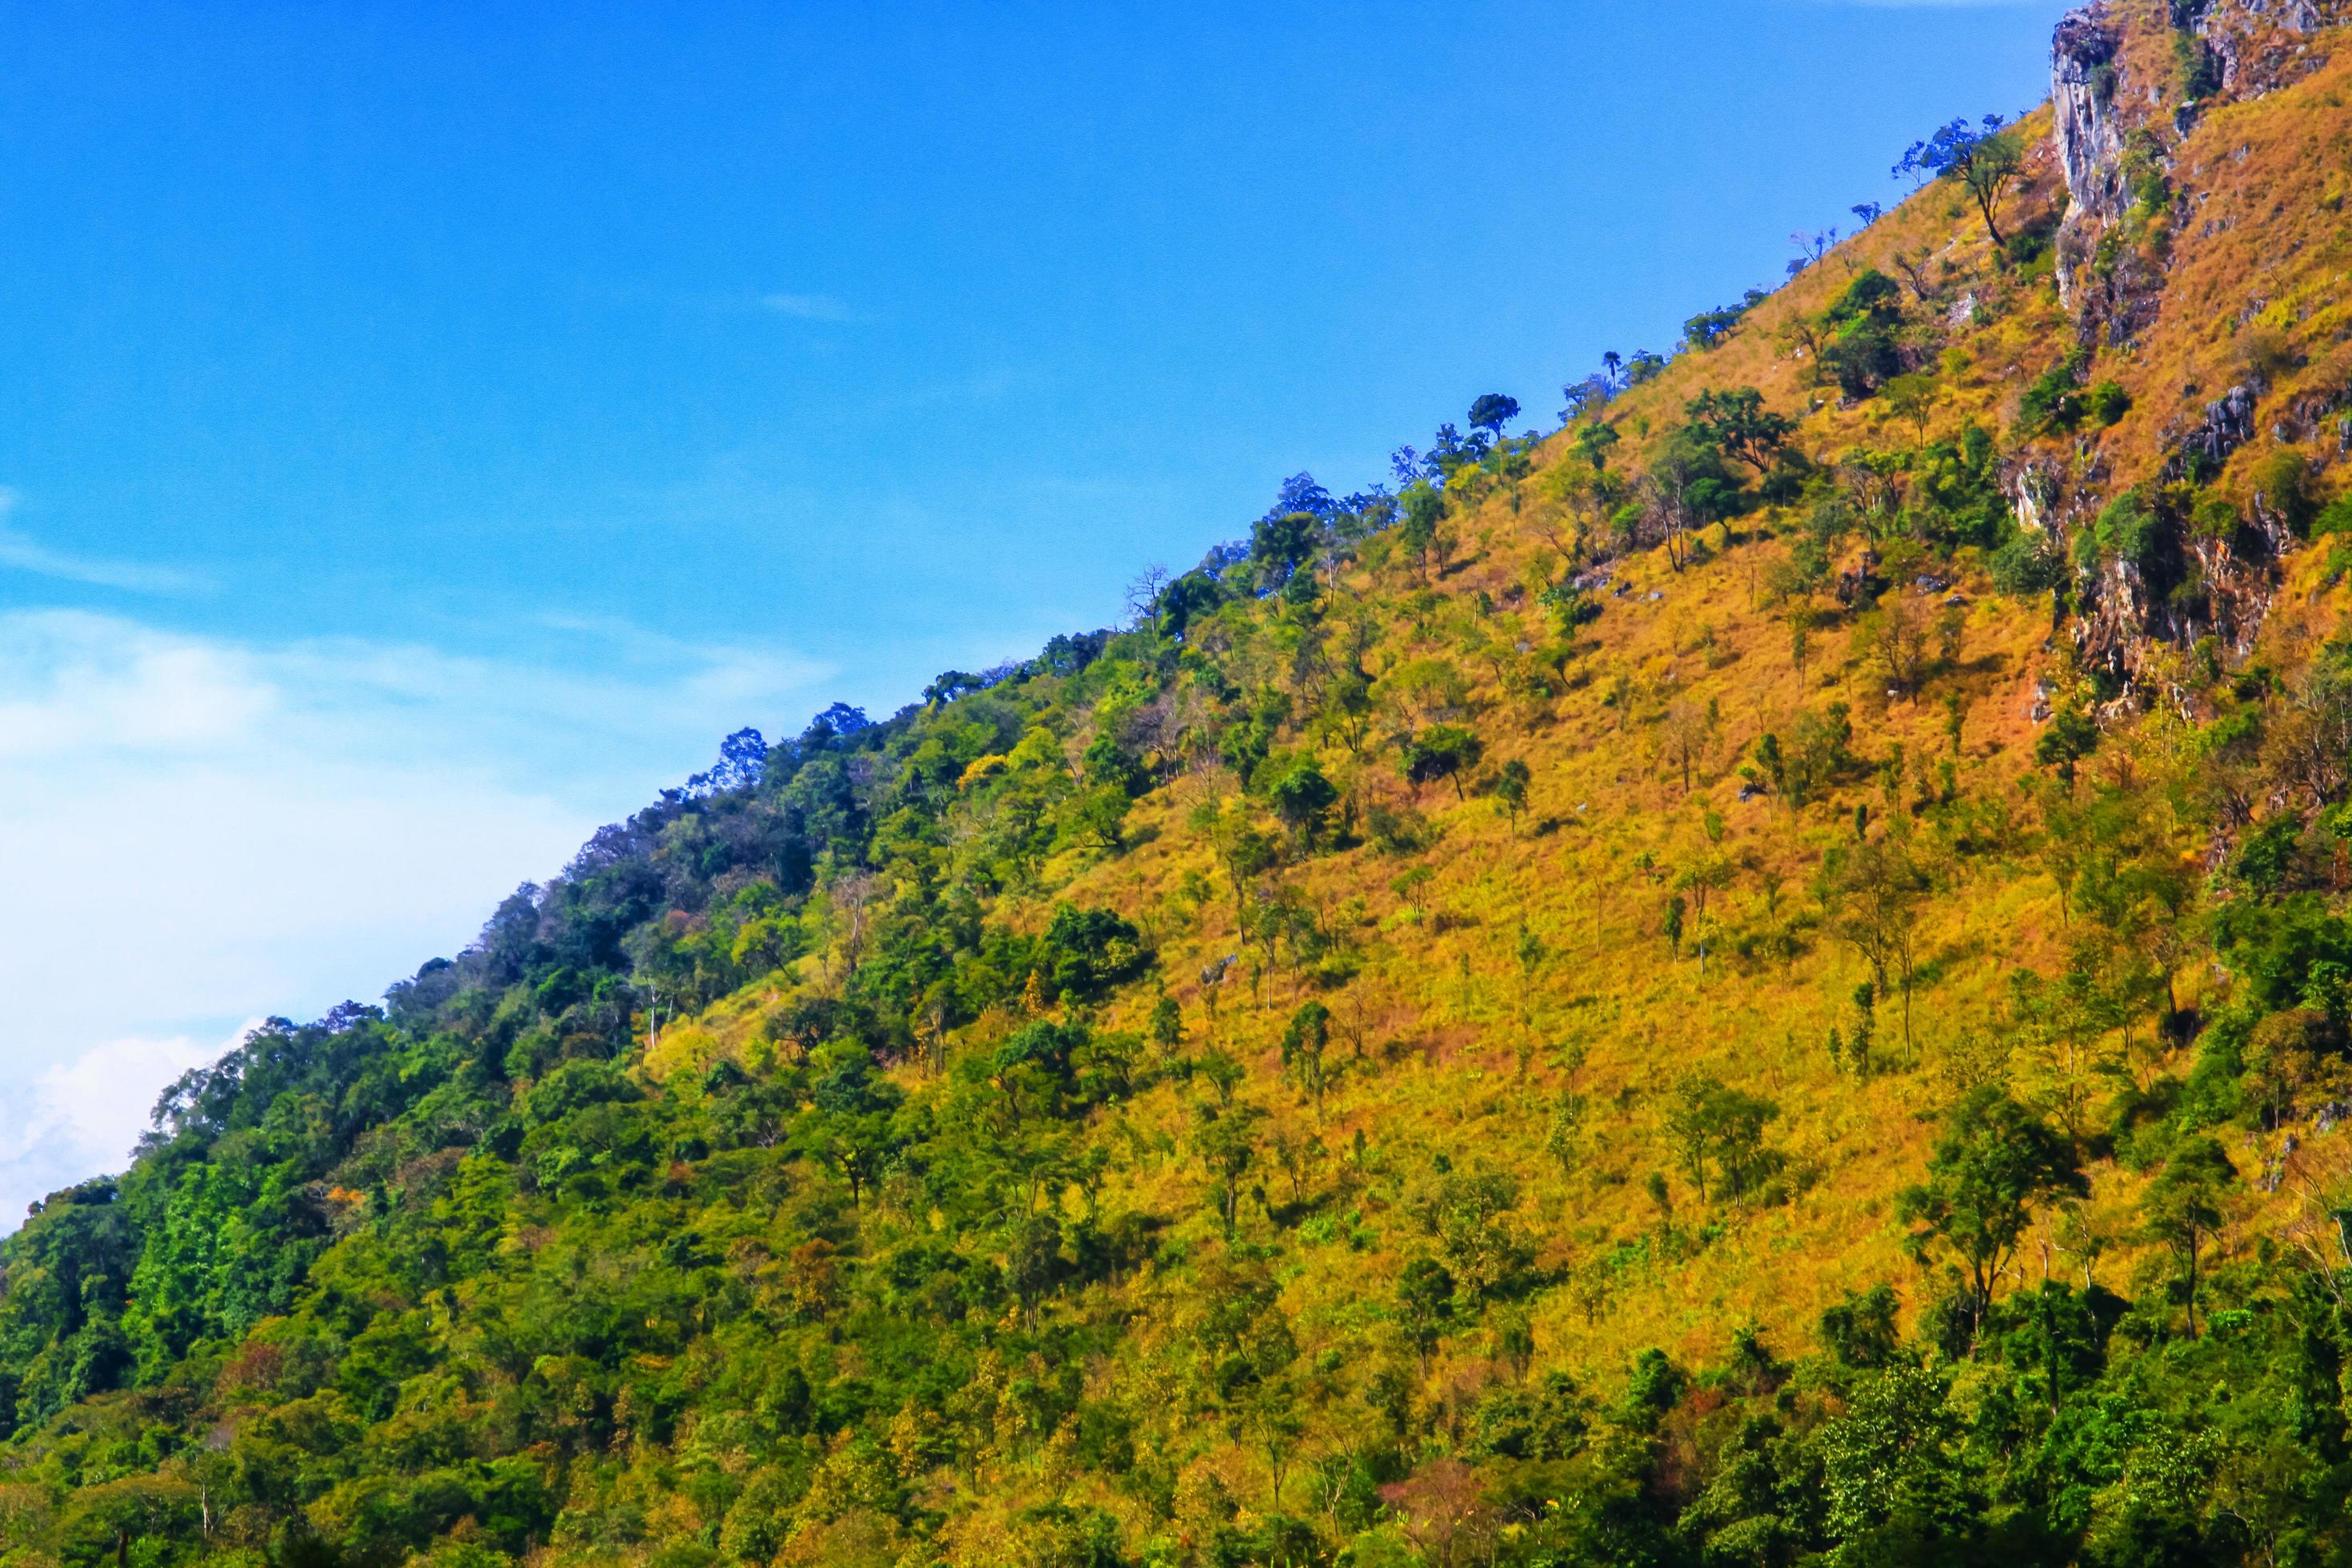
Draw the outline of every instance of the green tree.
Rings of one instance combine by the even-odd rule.
[[[1339,792],[1311,757],[1299,757],[1279,773],[1266,791],[1277,816],[1301,847],[1312,851],[1324,830],[1331,808],[1339,802]]]
[[[1410,1260],[1400,1273],[1397,1289],[1400,1325],[1420,1359],[1423,1372],[1427,1372],[1430,1357],[1453,1319],[1456,1287],[1454,1277],[1438,1259],[1423,1257]]]
[[[1226,873],[1237,925],[1246,923],[1251,881],[1278,864],[1279,842],[1253,823],[1246,806],[1238,801],[1223,806],[1213,799],[1203,799],[1193,810],[1189,820],[1191,827],[1209,840]]]
[[[1820,1342],[1842,1365],[1860,1369],[1874,1369],[1892,1364],[1901,1345],[1896,1325],[1897,1300],[1893,1288],[1883,1282],[1861,1293],[1850,1293],[1821,1314],[1819,1331]]]
[[[1701,1203],[1706,1201],[1710,1173],[1717,1175],[1718,1194],[1737,1194],[1746,1190],[1767,1163],[1763,1130],[1779,1115],[1779,1108],[1769,1100],[1731,1089],[1708,1074],[1687,1074],[1678,1084],[1666,1111],[1666,1130],[1678,1159],[1697,1190]]]
[[[1148,1024],[1149,1034],[1164,1064],[1173,1062],[1181,1047],[1183,1034],[1181,1009],[1175,997],[1162,991],[1154,1002]]]
[[[854,1205],[862,1205],[865,1196],[904,1146],[895,1117],[904,1095],[877,1072],[863,1046],[845,1045],[831,1048],[820,1058],[812,1107],[803,1117],[793,1134],[795,1148],[833,1169],[849,1188]]]
[[[1319,1117],[1328,1079],[1327,1058],[1332,1016],[1324,1003],[1310,1000],[1300,1006],[1289,1020],[1280,1043],[1283,1068],[1312,1100]]]
[[[2073,1147],[2065,1139],[1996,1085],[1986,1085],[1970,1091],[1953,1107],[1929,1160],[1926,1182],[1906,1188],[1898,1197],[1897,1213],[1913,1230],[1915,1249],[1938,1241],[1957,1258],[1965,1278],[1965,1300],[1973,1336],[1980,1335],[1995,1287],[2039,1205],[2067,1195],[2086,1195],[2089,1188]]]
[[[2202,1253],[2224,1221],[2223,1200],[2238,1173],[2219,1142],[2210,1135],[2200,1134],[2187,1140],[2175,1150],[2147,1190],[2145,1202],[2147,1236],[2170,1249],[2179,1268],[2179,1284],[2186,1310],[2189,1336],[2195,1339],[2198,1332],[2197,1310]]]
[[[1902,996],[1906,1049],[1912,1045],[1911,995],[1917,967],[1917,928],[1929,887],[1926,875],[1901,843],[1889,839],[1863,844],[1834,856],[1823,868],[1828,880],[1824,891],[1832,931],[1866,961],[1878,994],[1885,995],[1891,986]]]
[[[61,1527],[68,1560],[86,1563],[111,1560],[120,1568],[128,1568],[134,1546],[151,1549],[156,1555],[142,1561],[169,1561],[163,1554],[172,1542],[194,1542],[204,1510],[198,1488],[184,1480],[152,1475],[133,1475],[83,1487],[71,1495]]]
[[[1792,419],[1765,408],[1761,393],[1752,386],[1735,389],[1705,391],[1685,405],[1685,414],[1700,436],[1726,456],[1744,463],[1759,474],[1769,468],[1797,428]]]
[[[1556,1100],[1549,1121],[1542,1148],[1559,1168],[1563,1177],[1572,1173],[1581,1156],[1586,1104],[1585,1096],[1573,1090],[1562,1090]]]
[[[1040,1303],[1058,1287],[1066,1271],[1062,1251],[1063,1238],[1060,1224],[1050,1215],[1034,1215],[1017,1226],[1007,1249],[1006,1278],[1021,1301],[1025,1323],[1034,1330]]]
[[[1475,734],[1465,727],[1449,723],[1430,724],[1405,743],[1401,760],[1406,778],[1418,785],[1442,778],[1452,783],[1459,799],[1466,799],[1462,776],[1475,767],[1483,754],[1483,745]]]
[[[1255,1163],[1260,1144],[1259,1128],[1266,1114],[1259,1108],[1244,1104],[1228,1104],[1222,1107],[1203,1107],[1193,1137],[1195,1150],[1208,1168],[1213,1181],[1212,1198],[1228,1244],[1234,1239],[1243,1189],[1242,1181]]]
[[[1898,178],[1906,174],[1957,179],[1976,200],[1992,242],[1997,247],[2006,243],[1997,222],[1996,207],[2002,192],[2019,178],[2023,169],[2022,151],[2013,132],[2004,128],[2000,115],[1988,115],[1974,128],[1964,120],[1953,121],[1922,142],[1914,143],[1893,171]]]
[[[1441,494],[1427,479],[1418,479],[1404,487],[1398,496],[1401,516],[1398,536],[1400,545],[1414,561],[1416,571],[1424,583],[1428,580],[1428,560],[1435,543],[1445,507]]]
[[[1622,437],[1614,426],[1595,418],[1579,427],[1573,445],[1576,455],[1591,467],[1596,476],[1605,472],[1609,451],[1621,442]]]
[[[1231,1106],[1234,1089],[1244,1075],[1241,1063],[1220,1047],[1213,1047],[1201,1057],[1198,1066],[1199,1074],[1211,1084],[1221,1106]]]
[[[1507,760],[1498,771],[1492,786],[1494,795],[1506,809],[1516,836],[1517,820],[1526,808],[1532,774],[1528,765],[1519,758]]]

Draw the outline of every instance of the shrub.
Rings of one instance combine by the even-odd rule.
[[[2108,379],[2097,383],[2090,390],[2085,400],[2089,416],[2101,427],[2112,426],[2119,421],[2133,405],[2130,395],[2116,380]]]
[[[2021,531],[1993,552],[1988,566],[1997,591],[2015,596],[2024,596],[2049,592],[2064,582],[2064,563],[2046,534]]]

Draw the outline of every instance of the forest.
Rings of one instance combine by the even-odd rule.
[[[277,1018],[165,1093],[129,1168],[49,1195],[0,1247],[0,1563],[488,1568],[509,1563],[1193,1565],[2315,1563],[2352,1560],[2352,50],[2336,7],[2174,2],[2077,11],[2058,30],[2049,107],[1931,128],[1897,164],[1915,194],[1800,242],[1784,281],[1690,318],[1673,351],[1610,353],[1546,417],[1496,392],[1345,498],[1302,473],[1194,568],[1139,574],[1119,626],[1059,637],[1017,665],[944,674],[887,719],[836,703],[789,740],[731,734],[712,764],[504,900],[467,949],[310,1023]]]

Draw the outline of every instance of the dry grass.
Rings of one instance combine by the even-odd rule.
[[[2054,884],[2025,859],[1996,853],[1955,859],[1921,934],[1930,976],[1916,999],[1916,1044],[1895,1070],[1862,1080],[1832,1066],[1827,1035],[1852,1028],[1863,961],[1816,930],[1791,963],[1729,957],[1730,935],[1760,923],[1774,883],[1783,912],[1806,910],[1823,847],[1850,835],[1854,806],[1885,807],[1875,781],[1855,782],[1795,817],[1767,798],[1740,801],[1734,766],[1759,736],[1834,700],[1849,703],[1864,755],[1947,756],[1945,693],[1961,701],[1960,788],[2029,822],[2035,680],[2062,672],[2043,606],[2000,600],[1972,566],[1958,584],[1970,602],[1960,663],[1919,701],[1895,700],[1839,629],[1822,631],[1801,689],[1783,626],[1757,589],[1781,544],[1762,537],[1717,551],[1679,574],[1657,552],[1621,563],[1626,593],[1586,633],[1576,689],[1535,710],[1505,696],[1443,634],[1415,635],[1394,608],[1407,584],[1399,573],[1354,584],[1385,618],[1380,662],[1450,656],[1472,677],[1490,765],[1522,759],[1535,780],[1525,819],[1433,785],[1419,798],[1443,838],[1423,855],[1393,858],[1364,847],[1305,861],[1288,875],[1312,906],[1349,915],[1360,972],[1325,992],[1280,982],[1272,1006],[1229,984],[1213,1013],[1196,976],[1214,958],[1246,951],[1225,897],[1185,898],[1188,872],[1223,887],[1212,850],[1184,826],[1197,799],[1236,792],[1216,773],[1183,778],[1138,805],[1133,851],[1099,866],[1066,861],[1069,897],[1148,922],[1195,1050],[1219,1043],[1248,1065],[1244,1090],[1287,1137],[1318,1136],[1333,1156],[1316,1178],[1337,1214],[1362,1215],[1367,1244],[1295,1242],[1285,1299],[1307,1352],[1349,1342],[1419,1239],[1391,1197],[1442,1153],[1458,1167],[1507,1169],[1525,1183],[1518,1220],[1572,1283],[1540,1299],[1538,1355],[1606,1374],[1643,1344],[1704,1360],[1747,1321],[1787,1349],[1806,1344],[1821,1310],[1849,1289],[1916,1278],[1893,1216],[1895,1194],[1921,1172],[1948,1090],[1937,1068],[1954,1043],[1997,1029],[2008,973],[2058,967],[2066,937]],[[2169,282],[2157,325],[2132,352],[2103,351],[2087,378],[2121,380],[2135,406],[2111,431],[2046,443],[2119,487],[2152,477],[2182,424],[2228,384],[2244,331],[2268,323],[2315,349],[2273,395],[2290,398],[2343,372],[2352,137],[2346,132],[2351,56],[2264,100],[2211,112],[2184,142],[2177,163],[2192,216],[2170,237]],[[1757,385],[1772,406],[1803,417],[1801,446],[1816,458],[1912,441],[1874,403],[1843,408],[1780,330],[1823,309],[1860,269],[1911,252],[1974,314],[1952,312],[1931,438],[1974,421],[2006,432],[2023,390],[2074,342],[2046,269],[1998,268],[1972,205],[1933,186],[1788,285],[1717,353],[1686,355],[1610,409],[1629,436],[1664,430],[1701,387]],[[1711,1243],[1667,1263],[1612,1268],[1608,1259],[1658,1230],[1646,1176],[1673,1167],[1659,1125],[1664,1092],[1690,1069],[1771,1098],[1782,1109],[1770,1137],[1809,1180],[1782,1205],[1705,1208],[1675,1173],[1678,1226],[1719,1225]],[[1511,597],[1540,549],[1541,474],[1456,520],[1466,556],[1441,584],[1444,616],[1470,617],[1481,591],[1500,605],[1484,624],[1497,641],[1549,637],[1532,605]],[[1185,1216],[1183,1233],[1209,1235],[1202,1174],[1185,1149],[1202,1088],[1162,1082],[1111,1114],[1134,1132],[1108,1191],[1107,1204]],[[2352,1150],[2341,1134],[2310,1136],[2275,1196],[2249,1196],[2240,1232],[2305,1236],[2312,1205],[2352,1181]],[[1669,954],[1658,927],[1670,874],[1712,854],[1734,864],[1712,963]],[[1311,993],[1340,1017],[1333,1055],[1348,1063],[1318,1114],[1278,1077],[1278,1034],[1292,1005]],[[1688,795],[1656,753],[1660,718],[1674,702],[1717,706],[1721,722]],[[670,1063],[744,1048],[761,999],[747,993],[664,1043]],[[2055,217],[2061,199],[2043,112],[2032,118],[2029,176],[2003,210],[2012,227]],[[2300,562],[2270,636],[2293,640],[2336,624],[2345,602]],[[1571,1083],[1591,1106],[1585,1158],[1567,1175],[1542,1152],[1551,1104]],[[2103,1168],[2090,1212],[2111,1230],[2127,1231],[2135,1179]],[[1485,1342],[1462,1336],[1431,1373],[1432,1389],[1480,1373]],[[1161,1322],[1150,1278],[1132,1283],[1144,1361]],[[1523,923],[1548,952],[1524,998],[1516,948]],[[1152,994],[1122,996],[1104,1024],[1140,1030]],[[2032,1268],[2081,1271],[2047,1235],[2027,1250]],[[2127,1244],[2097,1265],[2120,1286],[2139,1264]],[[1337,1181],[1356,1133],[1368,1142],[1367,1176]],[[2141,36],[2126,79],[2169,68]],[[1391,883],[1413,864],[1432,874],[1408,905]],[[1605,700],[1619,675],[1636,693],[1630,718]],[[1403,784],[1368,763],[1365,787],[1402,795]],[[1882,1010],[1881,1049],[1900,1036],[1893,1004]],[[2116,739],[2115,752],[2165,744],[2154,734]],[[1368,1059],[1356,1066],[1347,1037],[1360,1019]],[[2141,1069],[2185,1071],[2176,1056]],[[1557,437],[1538,463],[1567,459]]]

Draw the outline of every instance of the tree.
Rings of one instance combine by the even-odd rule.
[[[1132,806],[1132,797],[1122,788],[1116,785],[1095,785],[1068,799],[1058,819],[1070,839],[1108,854],[1117,854],[1124,846],[1125,823]]]
[[[1704,1204],[1711,1171],[1719,1175],[1718,1193],[1733,1194],[1745,1191],[1764,1164],[1763,1129],[1779,1115],[1779,1108],[1769,1100],[1732,1089],[1710,1075],[1690,1074],[1680,1082],[1667,1113],[1666,1128],[1675,1150]]]
[[[1280,1044],[1283,1068],[1312,1100],[1319,1117],[1328,1079],[1326,1061],[1332,1015],[1323,1003],[1311,1000],[1302,1005],[1290,1018]]]
[[[1430,1193],[1410,1205],[1420,1220],[1436,1236],[1455,1289],[1474,1300],[1492,1296],[1523,1273],[1534,1254],[1508,1218],[1521,1197],[1517,1179],[1503,1172],[1467,1173],[1448,1171]]]
[[[1218,579],[1200,571],[1184,574],[1167,584],[1155,599],[1159,628],[1163,635],[1181,641],[1186,637],[1193,623],[1207,616],[1226,600],[1226,591]]]
[[[1304,513],[1318,521],[1328,520],[1342,510],[1341,504],[1308,472],[1302,471],[1286,478],[1279,488],[1277,497],[1266,514],[1269,519],[1292,514]]]
[[[1564,384],[1562,390],[1566,405],[1559,416],[1563,426],[1571,425],[1607,404],[1614,394],[1615,388],[1608,377],[1593,374],[1581,380]]]
[[[1932,133],[1929,138],[1913,143],[1893,171],[1895,177],[1957,178],[1976,200],[1994,245],[2005,244],[1996,219],[1996,206],[2002,191],[2019,177],[2022,170],[2022,153],[2014,134],[2003,129],[2006,121],[1998,114],[1987,114],[1977,128],[1958,118]]]
[[[1416,1351],[1425,1373],[1430,1356],[1453,1317],[1455,1282],[1451,1273],[1437,1259],[1423,1257],[1409,1261],[1400,1274],[1397,1293],[1400,1319],[1405,1336]]]
[[[151,1475],[133,1475],[83,1487],[72,1494],[62,1529],[69,1561],[90,1563],[110,1558],[118,1566],[129,1563],[133,1546],[158,1548],[195,1536],[204,1510],[197,1488],[185,1481]],[[154,1561],[169,1561],[160,1552]]]
[[[1562,1090],[1556,1100],[1548,1124],[1542,1148],[1559,1167],[1563,1177],[1572,1173],[1580,1156],[1586,1104],[1584,1096],[1572,1090]]]
[[[1753,306],[1765,297],[1760,291],[1751,291],[1742,303],[1701,312],[1686,321],[1684,328],[1685,341],[1703,353],[1711,352],[1720,346]]]
[[[1240,803],[1223,808],[1213,799],[1204,799],[1195,807],[1190,818],[1190,826],[1209,838],[1226,871],[1237,925],[1246,924],[1251,879],[1274,868],[1278,862],[1279,843],[1252,822],[1248,812]]]
[[[1535,1046],[1533,1024],[1535,984],[1537,974],[1549,955],[1545,944],[1523,918],[1519,923],[1516,952],[1519,973],[1519,1017],[1521,1034],[1517,1054],[1519,1078],[1525,1079]]]
[[[1716,708],[1685,699],[1670,706],[1660,731],[1661,760],[1678,770],[1685,796],[1691,793],[1693,772],[1706,758],[1719,721]]]
[[[1822,325],[1835,334],[1822,351],[1822,363],[1834,374],[1843,395],[1858,399],[1865,397],[1890,377],[1902,372],[1902,355],[1895,333],[1902,321],[1899,284],[1873,268],[1861,272],[1822,316]]]
[[[1504,426],[1519,415],[1520,405],[1516,399],[1501,394],[1491,393],[1479,396],[1471,405],[1468,415],[1468,421],[1473,429],[1486,432],[1491,437],[1499,437]]]
[[[1864,1292],[1848,1294],[1843,1300],[1822,1311],[1819,1322],[1819,1337],[1822,1344],[1842,1364],[1857,1369],[1874,1369],[1892,1364],[1901,1345],[1896,1325],[1897,1300],[1893,1288],[1883,1282]]]
[[[1196,1151],[1208,1168],[1213,1180],[1212,1200],[1221,1220],[1226,1243],[1231,1244],[1235,1235],[1243,1179],[1255,1161],[1259,1145],[1258,1124],[1265,1119],[1265,1113],[1255,1106],[1229,1104],[1222,1107],[1204,1107],[1193,1141]]]
[[[1792,278],[1800,275],[1809,268],[1818,263],[1839,240],[1839,230],[1832,226],[1820,231],[1798,231],[1791,233],[1788,238],[1798,253],[1787,265],[1787,274]]]
[[[1151,626],[1159,613],[1160,600],[1172,581],[1172,574],[1165,565],[1156,563],[1146,566],[1128,585],[1123,598],[1131,626],[1139,628]],[[967,690],[985,689],[978,678],[950,671],[925,691],[925,700],[947,700]],[[951,680],[961,684],[952,688],[948,685]]]
[[[1938,1239],[1957,1257],[1965,1274],[1966,1302],[1973,1337],[1981,1332],[1996,1281],[2006,1268],[2038,1206],[2057,1197],[2087,1195],[2089,1188],[2072,1143],[1994,1084],[1970,1090],[1953,1107],[1928,1162],[1927,1182],[1907,1187],[1898,1197],[1897,1213],[1914,1230],[1915,1249]]]
[[[1908,597],[1898,594],[1889,595],[1885,607],[1864,616],[1860,629],[1890,689],[1915,700],[1930,668],[1930,627]]]
[[[1916,964],[1916,930],[1920,905],[1928,889],[1927,879],[1901,844],[1884,840],[1853,847],[1824,867],[1830,879],[1826,895],[1832,931],[1868,963],[1879,994],[1886,994],[1891,977],[1904,1002],[1903,1017],[1906,1049],[1912,1045],[1910,1000]]]
[[[1712,851],[1702,854],[1677,874],[1673,884],[1677,896],[1688,898],[1689,926],[1703,975],[1706,972],[1707,955],[1708,911],[1715,893],[1729,884],[1733,868],[1727,856]]]
[[[2238,1173],[2219,1142],[2209,1135],[2200,1134],[2181,1142],[2147,1189],[2146,1230],[2149,1238],[2168,1247],[2181,1268],[2180,1280],[2189,1338],[2197,1337],[2197,1306],[2202,1250],[2225,1220],[2221,1202]]]
[[[1622,437],[1613,426],[1597,419],[1580,428],[1573,443],[1576,455],[1591,467],[1596,475],[1604,472],[1610,449],[1620,443]]]
[[[1463,726],[1442,723],[1428,726],[1405,743],[1402,759],[1406,778],[1417,785],[1441,778],[1452,782],[1459,799],[1466,799],[1461,775],[1475,766],[1483,753],[1483,745],[1475,733]]]
[[[1164,1062],[1173,1061],[1181,1045],[1183,1035],[1181,1007],[1175,997],[1162,991],[1155,1002],[1150,1014],[1148,1026],[1150,1037]]]
[[[2038,764],[2052,767],[2059,780],[2071,790],[2077,777],[2076,763],[2095,752],[2101,736],[2096,723],[2077,700],[2069,698],[2053,712],[2048,727],[2036,740],[2033,758]]]
[[[1244,1074],[1241,1062],[1219,1047],[1213,1047],[1203,1054],[1198,1065],[1199,1075],[1208,1081],[1221,1106],[1231,1107],[1234,1091]]]
[[[1881,389],[1881,397],[1890,416],[1909,422],[1914,427],[1916,451],[1924,446],[1926,428],[1941,396],[1941,384],[1930,374],[1911,374],[1891,377]]]
[[[1299,846],[1310,851],[1315,847],[1330,810],[1339,798],[1339,792],[1311,757],[1300,757],[1276,778],[1266,793],[1276,813]]]
[[[903,1142],[894,1116],[904,1096],[877,1071],[863,1046],[842,1042],[827,1047],[814,1065],[818,1070],[811,1109],[804,1113],[793,1135],[794,1144],[810,1157],[832,1168],[848,1186],[854,1205],[862,1205],[864,1196],[895,1160]],[[1034,1023],[1013,1037],[1014,1042],[1057,1026]]]
[[[1260,582],[1269,587],[1278,587],[1289,582],[1294,574],[1312,560],[1321,537],[1321,520],[1308,511],[1295,511],[1261,520],[1252,527],[1251,559],[1258,568]]]
[[[721,742],[719,758],[712,769],[689,778],[683,793],[689,799],[706,799],[719,795],[748,790],[757,785],[764,774],[770,751],[758,729],[745,728],[727,736]]]
[[[1034,1331],[1040,1304],[1059,1284],[1066,1272],[1060,1224],[1051,1215],[1038,1215],[1028,1217],[1016,1227],[1007,1249],[1006,1277],[1022,1303],[1024,1323]]]
[[[1436,541],[1438,527],[1444,514],[1444,501],[1439,490],[1426,479],[1415,479],[1400,492],[1401,522],[1398,534],[1402,547],[1412,557],[1419,575],[1427,582],[1427,560]]]
[[[1764,408],[1761,393],[1752,386],[1724,391],[1707,390],[1685,405],[1685,416],[1704,438],[1725,454],[1744,463],[1760,474],[1769,468],[1796,428],[1794,420]]]
[[[1691,536],[1702,526],[1737,509],[1738,486],[1723,466],[1721,452],[1696,429],[1686,426],[1671,432],[1653,453],[1641,482],[1642,510],[1663,540],[1671,569],[1680,572],[1692,557]]]
[[[1527,805],[1531,774],[1528,765],[1522,760],[1515,758],[1505,762],[1492,784],[1493,793],[1507,812],[1515,835],[1517,822]]]

